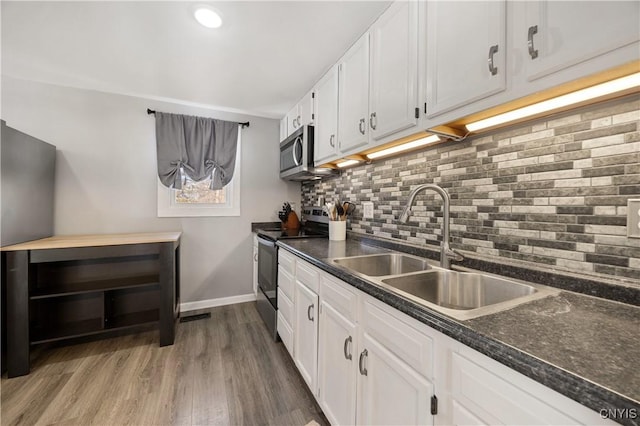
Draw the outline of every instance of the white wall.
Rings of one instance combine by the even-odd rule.
[[[182,303],[248,294],[252,292],[252,245],[251,222],[278,221],[276,212],[285,200],[294,201],[299,207],[300,185],[279,180],[279,123],[274,120],[138,98],[63,87],[4,77],[2,81],[2,113],[7,125],[57,146],[54,228],[56,234],[113,233],[182,230]],[[169,112],[212,117],[232,121],[251,121],[250,127],[242,130],[241,183],[241,217],[157,218],[156,191],[157,178],[154,117],[146,114],[146,108]]]

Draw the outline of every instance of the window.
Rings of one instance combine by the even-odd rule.
[[[205,216],[240,216],[240,167],[241,151],[240,136],[238,136],[238,142],[234,175],[230,183],[220,190],[209,190],[210,179],[199,182],[195,182],[186,176],[182,189],[173,189],[167,188],[157,179],[158,193],[158,217],[182,217]]]

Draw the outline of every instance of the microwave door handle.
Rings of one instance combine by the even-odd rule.
[[[299,137],[297,137],[293,145],[292,154],[294,163],[296,166],[300,166],[301,162],[298,160],[297,155],[297,148],[295,147],[299,146],[301,152],[302,150],[302,139]]]

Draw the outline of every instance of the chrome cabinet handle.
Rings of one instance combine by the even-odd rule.
[[[538,51],[539,50],[535,49],[534,42],[534,36],[538,31],[538,27],[539,26],[535,25],[528,28],[528,37],[527,41],[528,47],[528,51],[531,58],[532,59],[534,59],[538,57]]]
[[[297,122],[297,127],[301,126],[300,125],[301,119],[300,115],[298,115],[296,120]]]
[[[359,361],[359,370],[361,375],[367,376],[367,370],[365,366],[364,368],[364,358],[368,356],[368,352],[366,349],[360,354]]]
[[[374,112],[370,114],[370,118],[369,123],[372,130],[376,130],[377,124],[377,117],[376,112]]]
[[[256,254],[258,253],[254,254],[254,261],[256,261],[257,263],[258,259],[258,254]]]
[[[362,135],[366,134],[365,133],[365,118],[361,118],[359,124],[359,130]]]
[[[308,306],[307,314],[310,321],[314,321],[314,319],[311,315],[311,311],[313,310],[314,306],[314,304],[312,304]]]
[[[352,355],[349,351],[348,353],[348,347],[349,345],[352,341],[352,336],[349,336],[345,339],[344,344],[344,353],[345,359],[350,360],[352,360]]]
[[[335,141],[334,143],[335,136],[333,133],[330,137],[330,141],[329,142],[331,147],[335,147]]]
[[[497,53],[499,49],[499,45],[494,45],[490,47],[488,57],[488,65],[491,75],[496,75],[498,72],[498,68],[494,66],[494,57],[495,53]]]

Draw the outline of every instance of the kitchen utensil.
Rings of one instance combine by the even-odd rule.
[[[330,220],[336,220],[335,215],[335,204],[331,202],[326,202],[328,203],[325,203],[326,210]]]

